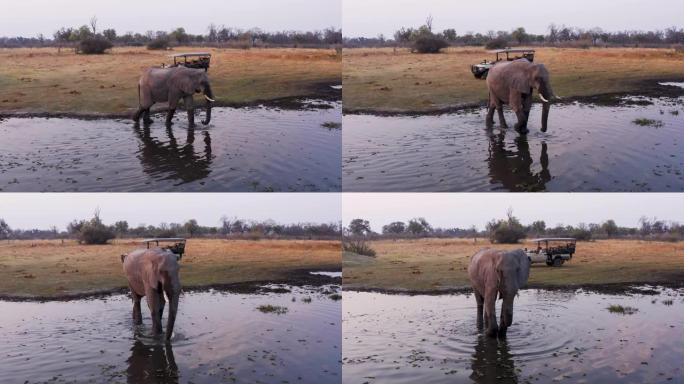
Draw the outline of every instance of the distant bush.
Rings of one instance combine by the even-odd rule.
[[[147,45],[147,49],[150,50],[164,50],[168,49],[169,45],[169,40],[166,38],[157,38],[157,39],[150,41]]]
[[[413,51],[420,53],[428,53],[433,54],[438,53],[444,48],[448,47],[450,45],[448,43],[443,37],[435,35],[430,35],[428,36],[421,36],[416,39],[413,44]]]
[[[514,217],[510,209],[507,214],[507,219],[497,221],[493,220],[487,224],[490,240],[492,243],[507,244],[513,244],[517,243],[522,239],[526,237],[526,233],[525,228],[516,217]]]
[[[486,43],[485,48],[488,49],[503,49],[507,47],[508,43],[505,39],[497,38]]]
[[[364,239],[348,239],[343,242],[343,251],[354,253],[360,255],[372,257],[376,257],[376,252],[368,245]]]
[[[110,240],[115,238],[115,233],[111,228],[103,224],[99,216],[99,212],[96,212],[94,216],[91,220],[81,222],[78,231],[79,242],[91,245],[92,244],[105,244]]]
[[[88,38],[79,42],[77,49],[77,53],[88,54],[104,54],[106,50],[110,49],[114,46],[110,41],[100,38]]]

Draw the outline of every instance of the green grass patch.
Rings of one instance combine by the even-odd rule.
[[[625,315],[630,315],[635,313],[638,312],[638,309],[633,307],[618,305],[611,305],[607,308],[609,312],[614,313]]]
[[[633,123],[640,126],[648,126],[658,128],[662,127],[664,125],[662,121],[658,120],[643,118],[639,118],[634,120],[633,119]]]
[[[257,308],[260,312],[265,313],[273,313],[279,315],[285,314],[288,312],[288,308],[283,306],[276,306],[272,305],[268,304],[270,305],[261,305]]]

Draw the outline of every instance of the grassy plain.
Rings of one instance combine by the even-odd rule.
[[[484,59],[493,60],[494,55],[483,48],[449,48],[438,54],[413,54],[408,49],[374,48],[344,49],[343,60],[344,109],[349,112],[408,113],[433,112],[477,104],[486,101],[488,93],[484,81],[475,79],[470,71],[470,65],[479,63]],[[552,86],[557,95],[567,98],[629,92],[639,93],[649,81],[656,85],[658,80],[684,80],[684,54],[673,49],[630,48],[536,48],[535,62],[545,64],[550,72]]]
[[[341,58],[333,49],[252,49],[248,50],[187,47],[178,47],[173,51],[150,51],[143,47],[118,47],[103,55],[77,55],[70,49],[42,48],[0,49],[0,113],[10,113],[14,112],[95,115],[99,114],[127,116],[138,106],[137,82],[143,70],[149,67],[172,63],[169,54],[191,51],[208,51],[213,54],[209,74],[218,105],[240,105],[293,97],[320,96],[332,85],[341,84]]]
[[[25,297],[35,296],[50,297],[79,294],[128,287],[121,265],[120,256],[141,246],[139,240],[117,240],[108,245],[80,245],[70,239],[63,244],[57,240],[0,242],[0,249],[0,296]],[[303,270],[340,270],[340,243],[336,241],[290,240],[259,240],[188,239],[186,253],[181,262],[181,281],[184,286],[196,287],[220,284],[272,281],[286,281],[292,278],[293,273]]]
[[[477,244],[471,239],[414,239],[410,240],[387,240],[373,241],[368,244],[377,252],[376,259],[347,253],[343,257],[343,282],[345,289],[375,289],[393,291],[408,291],[421,292],[462,289],[469,286],[467,268],[471,256],[482,248],[511,249],[520,248],[526,245],[492,245],[484,239],[478,239]],[[530,275],[529,286],[538,287],[593,285],[627,283],[681,282],[684,278],[684,243],[652,242],[629,240],[601,240],[593,242],[579,242],[573,259],[559,268],[548,267],[544,264],[533,264]]]

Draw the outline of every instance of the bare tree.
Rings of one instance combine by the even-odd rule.
[[[97,34],[97,21],[98,21],[96,16],[93,16],[90,20],[90,25],[93,32],[93,34]]]
[[[425,25],[427,27],[428,31],[432,32],[433,23],[433,19],[432,15],[429,15],[426,20]]]

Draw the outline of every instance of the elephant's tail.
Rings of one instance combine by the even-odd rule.
[[[139,107],[141,107],[140,89],[140,85],[138,82],[138,97]]]
[[[124,261],[127,256],[127,254],[121,254],[121,262],[124,263]]]

